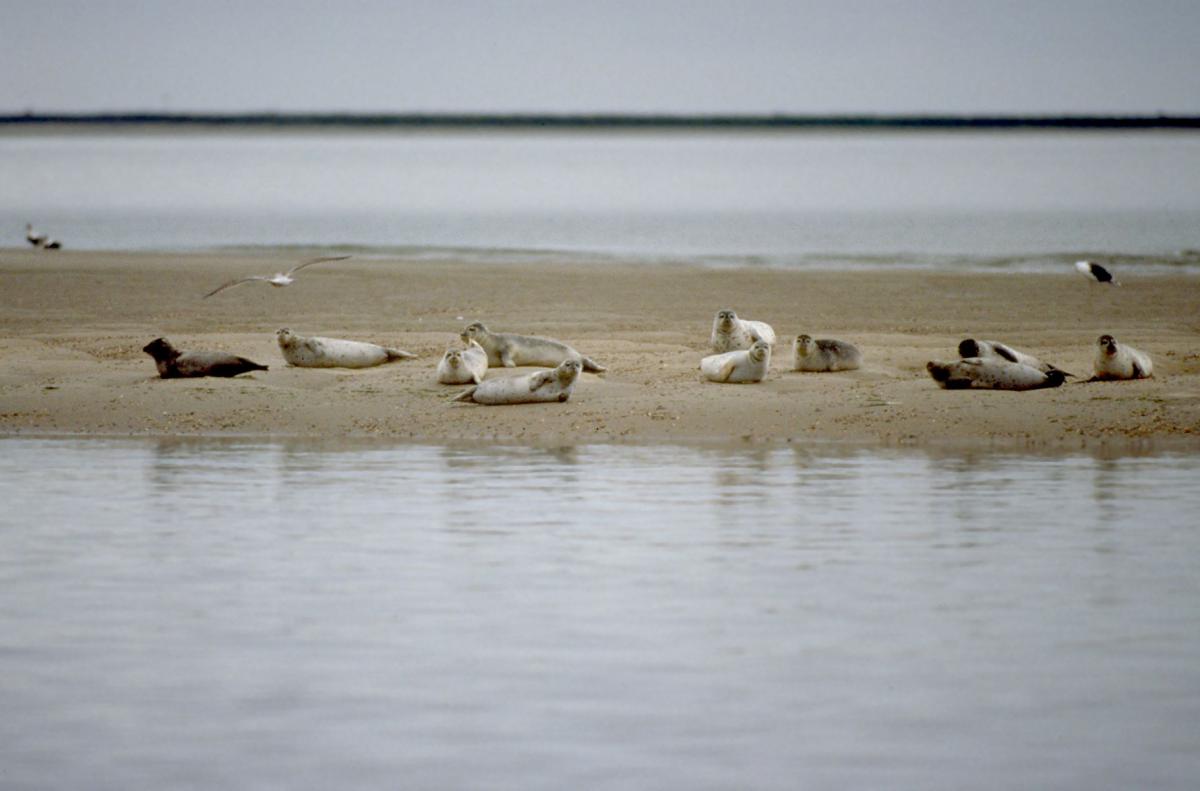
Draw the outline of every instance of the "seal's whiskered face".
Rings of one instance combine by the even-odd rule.
[[[731,310],[719,310],[716,316],[717,323],[722,330],[726,330],[732,327],[737,318],[736,313]]]
[[[444,355],[444,360],[452,367],[458,367],[461,361],[461,352],[457,350],[448,350]]]
[[[290,340],[293,336],[292,332],[287,328],[282,328],[277,331],[277,338],[279,342],[286,342]]]
[[[570,359],[563,362],[557,369],[560,380],[567,380],[575,378],[582,370],[582,366],[581,361]]]
[[[808,334],[802,334],[796,337],[794,345],[797,350],[806,354],[811,351],[813,340]]]
[[[1114,337],[1106,334],[1101,336],[1098,340],[1098,344],[1103,352],[1108,355],[1114,355],[1117,351],[1117,343]]]
[[[460,336],[462,340],[467,341],[487,332],[486,326],[479,322],[473,322],[466,327]]]
[[[762,341],[756,341],[751,347],[749,351],[749,355],[755,362],[759,362],[766,358],[770,351],[770,346],[766,343]]]

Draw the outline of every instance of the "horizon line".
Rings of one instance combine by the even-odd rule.
[[[99,112],[28,112],[0,114],[0,126],[33,126],[44,125],[173,126],[346,127],[511,128],[524,129],[557,128],[621,129],[656,128],[792,129],[817,128],[1070,129],[1200,129],[1200,114],[1057,114],[843,113],[803,114],[785,113],[575,113],[375,112],[159,112],[141,111]]]

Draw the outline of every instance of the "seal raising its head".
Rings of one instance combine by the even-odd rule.
[[[720,383],[757,383],[764,379],[769,369],[771,352],[771,346],[763,340],[758,340],[747,350],[739,350],[706,356],[701,361],[700,367],[702,374],[707,380]]]
[[[721,353],[730,351],[748,349],[757,341],[762,341],[773,347],[777,339],[773,328],[765,322],[740,319],[732,309],[721,309],[715,314],[710,339],[711,346],[714,352]]]
[[[1091,381],[1106,380],[1122,380],[1148,378],[1153,375],[1153,367],[1150,355],[1138,349],[1119,342],[1111,335],[1106,334],[1099,337],[1097,343],[1097,350],[1094,360],[1094,375]]]
[[[466,349],[447,349],[437,367],[437,381],[444,384],[464,384],[470,382],[481,384],[488,367],[487,355],[480,345],[473,340],[468,340]]]
[[[944,389],[974,389],[1027,390],[1060,386],[1065,380],[1066,373],[1056,370],[1043,372],[1031,366],[1007,361],[1001,358],[982,358],[974,357],[948,362],[931,361],[927,363],[927,369],[931,377]]]
[[[551,339],[507,333],[491,332],[481,321],[469,323],[460,335],[464,342],[474,340],[486,351],[489,366],[512,367],[534,365],[544,365],[555,366],[568,358],[581,361],[583,370],[596,373],[608,370],[590,358],[584,356],[567,344]]]
[[[809,372],[827,372],[858,369],[861,365],[861,353],[857,347],[844,341],[829,339],[814,339],[806,334],[800,334],[793,342],[793,370]]]
[[[258,364],[245,358],[222,352],[181,352],[164,338],[158,338],[146,345],[142,350],[154,358],[160,378],[176,378],[212,376],[219,377],[230,377],[251,371],[268,370],[268,366]]]
[[[542,370],[526,375],[488,380],[462,393],[451,400],[490,405],[503,405],[568,401],[582,368],[582,363],[576,359],[567,359],[551,370]]]

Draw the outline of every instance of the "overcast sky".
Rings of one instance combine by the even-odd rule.
[[[680,2],[586,0],[481,2],[463,0],[331,2],[168,0],[0,0],[0,112],[79,110],[599,112],[798,113],[992,112],[1009,113],[1200,113],[1200,3],[1193,0],[1032,0],[913,0],[906,2],[835,0]]]

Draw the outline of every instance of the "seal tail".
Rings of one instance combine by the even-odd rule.
[[[599,373],[607,371],[606,367],[600,365],[590,358],[588,357],[582,357],[581,360],[583,366],[583,370],[595,373]]]
[[[471,387],[449,400],[451,403],[458,402],[471,402],[473,399],[473,395],[477,388],[475,387]]]
[[[417,357],[417,355],[398,349],[387,347],[385,347],[388,362],[407,359],[413,359]]]

